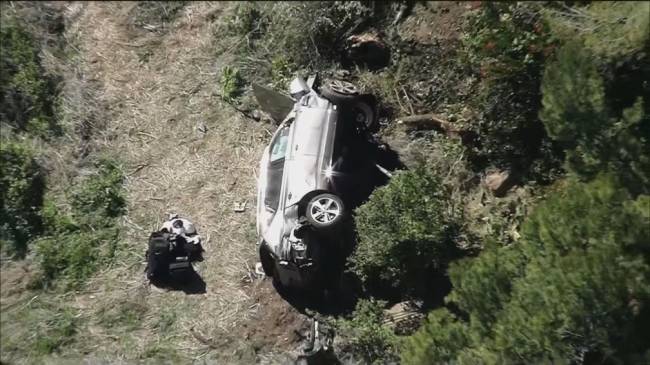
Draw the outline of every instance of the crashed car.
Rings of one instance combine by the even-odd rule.
[[[364,149],[366,136],[377,124],[374,101],[371,96],[361,95],[353,84],[338,80],[330,82],[317,91],[313,77],[306,81],[300,78],[294,79],[289,87],[293,105],[289,113],[284,117],[261,158],[258,182],[257,219],[258,248],[263,271],[284,286],[299,287],[309,285],[322,263],[323,252],[336,246],[337,233],[344,221],[348,208],[356,204],[355,200],[369,175],[368,169],[376,168]]]

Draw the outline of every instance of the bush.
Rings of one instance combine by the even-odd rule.
[[[598,69],[594,55],[577,42],[569,42],[558,52],[557,60],[547,67],[542,88],[544,93],[541,117],[550,135],[561,143],[566,150],[568,168],[586,179],[592,179],[601,171],[609,170],[619,175],[627,187],[636,193],[650,193],[650,142],[646,136],[650,136],[650,125],[647,114],[650,100],[645,89],[645,94],[631,95],[631,100],[617,108],[611,103],[606,91],[606,83]],[[619,89],[627,88],[638,89],[631,84],[617,85]],[[646,67],[645,75],[650,75],[650,67]],[[638,92],[644,93],[643,87]]]
[[[640,363],[650,347],[642,339],[648,338],[650,325],[650,286],[647,280],[650,274],[650,246],[650,197],[644,194],[633,201],[611,176],[601,176],[588,184],[574,182],[565,190],[554,194],[538,207],[524,224],[521,241],[513,246],[487,250],[475,259],[454,265],[450,273],[455,288],[448,299],[466,314],[469,342],[460,352],[454,343],[447,346],[448,352],[432,359],[431,363],[446,361],[450,353],[460,362],[492,361],[496,363],[525,361],[536,362],[552,361]],[[441,328],[426,329],[427,333],[450,332],[456,324],[438,321]],[[412,344],[409,358],[424,359],[426,348]]]
[[[469,19],[467,30],[463,38],[464,57],[479,75],[481,79],[477,96],[469,101],[479,112],[479,116],[469,126],[479,137],[471,159],[478,171],[490,166],[502,169],[509,169],[530,179],[546,183],[560,174],[561,152],[548,137],[538,116],[541,105],[540,83],[546,58],[553,52],[554,44],[538,5],[533,3],[485,3]]]
[[[54,109],[57,91],[54,79],[46,74],[41,65],[38,55],[38,49],[31,35],[26,31],[13,19],[3,16],[0,31],[0,81],[0,123],[6,124],[19,131],[26,131],[36,135],[47,137],[50,132],[57,134],[61,131],[56,122]]]
[[[118,164],[112,161],[104,160],[97,164],[95,173],[84,180],[71,194],[71,214],[62,211],[49,199],[42,210],[46,235],[35,241],[36,257],[40,267],[41,274],[32,285],[43,287],[60,280],[62,286],[70,288],[79,286],[103,264],[108,263],[114,256],[119,238],[119,231],[115,226],[117,217],[124,213],[125,202],[122,184],[123,176]]]
[[[400,173],[393,177],[389,185],[378,189],[371,195],[370,200],[355,211],[355,219],[359,240],[356,250],[350,259],[353,265],[353,269],[363,281],[372,285],[375,280],[394,287],[400,287],[408,291],[420,287],[423,283],[422,276],[445,267],[448,262],[459,256],[460,251],[454,241],[457,230],[458,214],[449,200],[447,190],[438,177],[421,166],[411,171]]]
[[[93,231],[79,231],[59,234],[38,239],[35,243],[37,258],[42,275],[36,280],[40,281],[32,284],[41,287],[47,286],[56,279],[60,279],[64,287],[73,288],[79,286],[99,268],[101,264],[105,264],[113,257],[119,237],[118,229],[113,228],[105,228]]]
[[[221,95],[222,99],[228,102],[233,102],[235,98],[241,95],[242,91],[242,80],[238,69],[227,66],[222,69],[220,85],[221,85]]]
[[[27,251],[28,241],[42,232],[42,222],[40,211],[43,204],[43,197],[45,186],[45,178],[43,170],[36,160],[34,151],[19,142],[13,142],[3,139],[0,145],[0,163],[2,171],[0,178],[0,195],[2,203],[0,214],[0,225],[1,229],[0,240],[7,242],[11,252],[16,255],[23,256]]]
[[[389,328],[383,324],[384,318],[384,310],[385,302],[381,301],[367,300],[360,300],[357,304],[356,308],[350,319],[340,319],[336,322],[338,331],[344,339],[344,352],[363,358],[364,362],[369,364],[388,363],[397,361],[397,352],[399,345],[399,337]]]
[[[467,327],[463,321],[459,320],[445,309],[441,309],[430,312],[426,321],[417,332],[405,341],[403,349],[401,353],[401,363],[406,364],[452,363],[456,358],[458,352],[470,343]]]
[[[79,188],[74,191],[71,198],[71,205],[73,209],[74,217],[81,222],[87,222],[90,224],[101,224],[106,221],[110,226],[112,222],[109,218],[116,218],[124,213],[126,204],[122,187],[123,175],[121,169],[115,161],[107,160],[102,160],[96,166],[96,172],[80,184]]]
[[[272,84],[277,87],[288,79],[287,75],[294,73],[299,67],[301,71],[310,70],[325,71],[333,67],[334,61],[338,60],[346,37],[353,28],[360,30],[362,25],[360,21],[370,16],[370,8],[360,2],[278,2],[274,3],[252,2],[237,3],[225,25],[217,30],[217,36],[220,40],[218,45],[220,53],[227,50],[235,53],[234,67],[239,69],[242,77],[248,83]],[[224,34],[232,38],[232,42],[223,41]]]

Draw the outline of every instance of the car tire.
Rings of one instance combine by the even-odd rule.
[[[265,246],[261,246],[259,250],[260,261],[265,275],[268,277],[274,278],[275,274],[275,262],[270,252]]]
[[[332,80],[325,84],[321,89],[321,95],[335,104],[348,104],[356,100],[359,96],[359,89],[353,84],[349,82],[340,80]]]
[[[305,216],[309,223],[316,229],[325,229],[335,227],[343,220],[344,210],[344,206],[342,201],[338,196],[328,193],[322,193],[311,198],[306,207]]]
[[[350,106],[356,123],[360,125],[363,129],[369,132],[376,132],[379,126],[376,107],[376,101],[371,95],[365,95],[367,96],[360,97],[353,101]]]

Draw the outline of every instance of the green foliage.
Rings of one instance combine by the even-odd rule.
[[[41,65],[36,44],[31,35],[17,22],[7,16],[3,16],[0,28],[0,78],[0,123],[5,124],[19,131],[26,131],[35,135],[46,136],[51,132],[59,133],[59,128],[56,123],[54,109],[56,90],[56,85],[53,79],[45,73]]]
[[[74,191],[71,197],[71,203],[76,220],[86,221],[92,224],[101,224],[101,222],[106,222],[106,218],[114,218],[123,214],[125,209],[125,200],[123,194],[122,186],[123,176],[122,171],[115,161],[107,160],[102,160],[97,164],[95,173],[80,184],[79,188]]]
[[[634,200],[610,176],[602,176],[587,184],[574,182],[566,189],[551,196],[534,211],[524,224],[521,241],[512,246],[488,249],[477,258],[453,265],[451,274],[454,290],[448,299],[469,316],[467,337],[471,340],[462,350],[450,345],[449,352],[428,361],[435,363],[448,360],[450,352],[460,364],[484,361],[491,363],[516,362],[522,359],[533,362],[554,361],[586,362],[606,360],[610,363],[640,363],[649,347],[643,340],[647,338],[650,318],[647,305],[650,301],[650,264],[648,260],[650,249],[650,197],[641,196]],[[427,347],[418,345],[414,338],[409,355],[414,363],[424,363]],[[431,321],[427,328],[428,333],[447,333],[456,327],[441,321]]]
[[[102,265],[108,263],[114,256],[119,238],[119,230],[115,227],[117,218],[124,213],[125,205],[124,192],[122,186],[123,175],[118,165],[114,161],[103,160],[97,164],[95,174],[88,177],[72,192],[70,202],[72,210],[70,215],[63,211],[50,200],[46,201],[42,214],[46,235],[35,241],[36,257],[40,267],[40,275],[32,285],[39,287],[45,287],[56,281],[60,281],[61,286],[71,288],[78,287]]]
[[[226,32],[237,35],[247,35],[254,39],[260,37],[265,31],[269,21],[262,9],[257,4],[250,2],[242,2],[237,4],[233,12],[227,20],[226,25]]]
[[[296,65],[290,62],[286,56],[278,56],[272,60],[271,67],[271,81],[274,87],[281,89],[286,87],[295,75]]]
[[[632,53],[647,46],[647,42],[650,35],[650,2],[595,2],[586,7],[566,7],[558,9],[544,9],[545,17],[556,37],[568,41],[574,41],[578,40],[597,56],[607,59],[615,59]]]
[[[649,98],[646,90],[638,90],[646,95],[631,95],[633,105],[616,107],[607,101],[606,83],[599,71],[593,55],[580,44],[575,42],[568,42],[558,53],[556,61],[549,65],[546,70],[542,87],[544,94],[541,116],[550,135],[562,143],[566,151],[568,168],[586,179],[591,179],[601,171],[608,170],[620,175],[625,185],[636,193],[650,193],[650,139],[650,124],[647,113]],[[635,89],[633,85],[616,85],[612,93],[618,92],[618,88]],[[646,67],[645,75],[650,75],[650,68]]]
[[[470,343],[467,326],[463,321],[459,320],[445,309],[441,309],[430,312],[426,321],[419,330],[405,341],[401,355],[401,362],[404,364],[416,364],[449,363],[456,359],[457,353]]]
[[[228,102],[233,102],[235,98],[241,95],[242,91],[243,81],[237,68],[233,68],[229,66],[225,66],[222,70],[221,78],[220,83],[221,88],[220,92],[223,99]]]
[[[0,214],[0,240],[8,243],[8,247],[13,254],[23,256],[27,251],[27,242],[42,232],[42,222],[40,214],[45,186],[45,178],[44,173],[35,156],[35,152],[24,144],[3,139],[0,145],[0,164],[2,171],[0,178],[0,195],[2,203]]]
[[[458,214],[449,200],[448,192],[440,178],[422,166],[413,170],[396,174],[387,186],[377,189],[366,203],[355,211],[355,219],[359,240],[356,250],[351,259],[354,270],[366,284],[377,279],[390,285],[410,290],[422,285],[422,275],[444,267],[450,260],[459,256],[460,251],[453,240],[457,231]]]
[[[470,16],[468,31],[463,37],[463,42],[466,49],[466,55],[469,61],[479,65],[481,69],[482,76],[490,78],[498,78],[520,72],[531,71],[527,67],[543,61],[544,52],[551,52],[548,47],[552,47],[552,41],[549,35],[547,26],[539,11],[537,4],[508,2],[490,2],[482,5],[474,16]]]
[[[329,69],[338,58],[344,44],[343,40],[354,27],[359,28],[360,21],[370,15],[370,8],[360,2],[335,2],[317,1],[315,2],[239,2],[233,8],[223,27],[217,30],[219,52],[227,49],[235,53],[234,67],[238,68],[245,82],[270,83],[277,87],[288,80],[298,68],[303,71],[308,69],[322,71]],[[231,38],[231,42],[224,41],[224,35]]]
[[[386,303],[382,301],[366,300],[360,300],[357,305],[350,319],[338,319],[337,324],[338,331],[344,338],[346,352],[350,353],[363,359],[365,363],[371,364],[389,363],[397,360],[397,352],[400,342],[399,337],[389,328],[383,324],[384,318],[384,307]]]
[[[56,279],[60,279],[62,287],[71,288],[78,287],[102,265],[107,263],[113,257],[120,233],[114,228],[102,228],[94,231],[90,230],[82,230],[46,236],[35,241],[37,259],[42,274],[33,285],[43,287],[47,286]]]
[[[467,29],[463,36],[463,56],[478,73],[481,79],[477,96],[468,101],[479,113],[478,117],[467,126],[479,136],[471,157],[476,169],[481,170],[489,166],[511,170],[524,177],[547,183],[560,173],[561,153],[547,136],[543,126],[537,115],[540,108],[540,86],[545,59],[554,51],[554,41],[540,12],[540,4],[521,2],[487,2],[469,17]]]
[[[77,321],[71,310],[66,309],[57,313],[52,313],[51,317],[45,320],[44,329],[37,337],[33,345],[35,352],[39,355],[44,355],[52,353],[56,351],[60,348],[73,342],[77,329]]]
[[[469,258],[453,263],[448,271],[454,287],[453,291],[446,299],[457,304],[459,308],[470,315],[471,329],[482,336],[487,336],[499,313],[507,301],[512,291],[512,279],[521,276],[526,261],[517,244],[499,248],[496,243],[490,242],[478,259]]]

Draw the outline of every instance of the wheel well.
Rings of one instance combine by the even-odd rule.
[[[312,198],[316,196],[325,193],[327,193],[334,194],[329,191],[325,190],[316,190],[308,193],[302,198],[298,205],[299,208],[298,212],[299,216],[303,216],[307,213],[306,212],[307,205]]]

